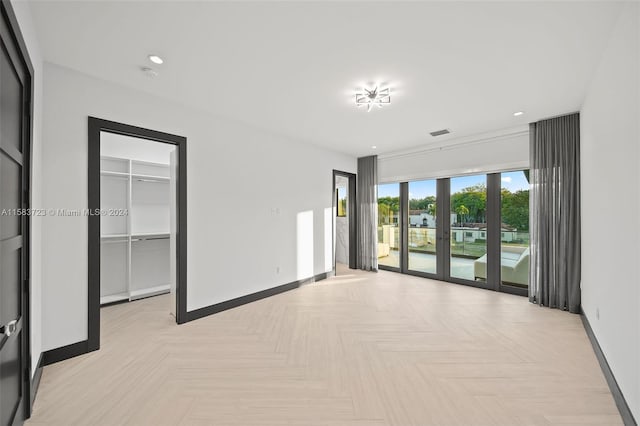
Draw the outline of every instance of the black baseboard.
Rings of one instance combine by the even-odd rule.
[[[638,426],[625,399],[619,387],[611,369],[606,359],[584,312],[581,312],[581,316],[582,322],[604,375],[624,423],[625,426]]]
[[[246,304],[298,288],[303,285],[326,279],[331,273],[322,273],[310,278],[296,281],[285,284],[240,297],[216,304],[186,312],[186,322],[192,321],[198,319]]]
[[[58,348],[50,350],[44,352],[43,355],[42,365],[45,366],[74,357],[80,355],[90,352],[89,349],[87,340],[85,340]]]
[[[43,369],[43,353],[41,353],[37,364],[35,372],[31,380],[30,395],[30,405],[31,409],[28,411],[31,412],[33,407],[39,386],[42,375]]]

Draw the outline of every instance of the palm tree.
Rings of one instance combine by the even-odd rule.
[[[427,209],[427,213],[433,217],[435,220],[436,218],[436,211],[437,213],[436,207],[436,203],[432,203],[428,205]]]
[[[458,215],[463,217],[463,220],[460,220],[460,222],[466,222],[469,214],[469,210],[466,206],[462,205],[461,205],[457,207],[455,211]]]

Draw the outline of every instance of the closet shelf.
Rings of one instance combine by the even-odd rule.
[[[128,238],[128,234],[104,234],[106,235],[101,235],[101,239],[104,240],[123,239],[124,239]]]
[[[130,174],[126,172],[106,171],[105,172],[104,170],[100,172],[102,176],[120,177],[123,178],[129,178]]]
[[[161,183],[170,181],[170,177],[162,176],[149,175],[139,174],[131,174],[131,177],[136,180],[142,181],[153,182]]]

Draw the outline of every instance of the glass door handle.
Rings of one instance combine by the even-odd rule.
[[[0,335],[4,335],[4,336],[8,337],[16,331],[17,325],[18,320],[13,320],[11,321],[5,325],[0,327]]]

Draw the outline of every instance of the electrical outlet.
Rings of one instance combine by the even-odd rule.
[[[276,268],[276,274],[279,274],[280,272],[280,268],[278,265]]]
[[[599,320],[600,318],[599,308],[596,308],[596,319]]]

